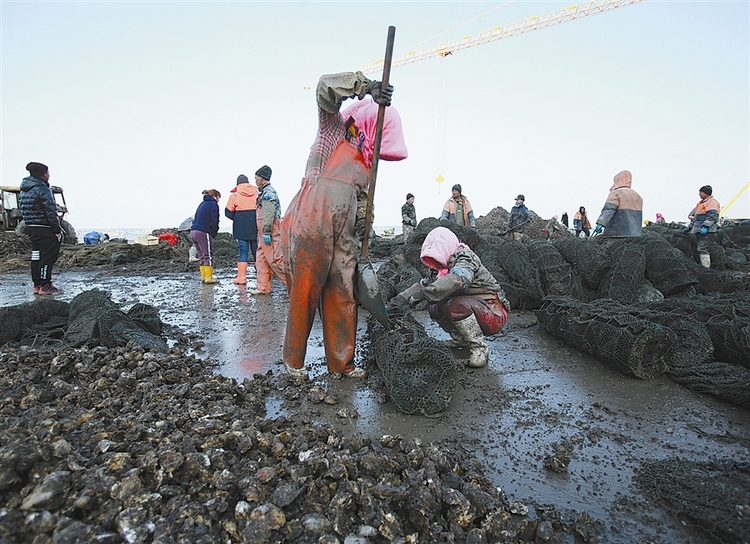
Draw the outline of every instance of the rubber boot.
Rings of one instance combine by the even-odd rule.
[[[451,339],[449,340],[444,340],[443,343],[446,347],[459,349],[467,346],[467,344],[464,340],[462,336],[456,331],[449,332]]]
[[[214,267],[212,266],[205,266],[206,272],[206,276],[204,280],[205,285],[206,284],[214,284],[218,283],[218,280],[214,279],[213,276],[213,271]]]
[[[706,268],[710,268],[711,266],[711,261],[710,254],[700,254],[699,257],[700,257],[701,265]]]
[[[248,262],[238,262],[237,264],[238,274],[233,283],[239,285],[246,285],[247,281],[247,272]]]
[[[484,340],[484,335],[475,315],[471,314],[470,316],[459,321],[454,322],[457,331],[470,349],[470,354],[468,363],[468,367],[477,368],[485,367],[488,363],[489,348]]]
[[[206,277],[206,266],[204,265],[200,265],[199,268],[200,268],[201,278],[202,282],[205,283]]]

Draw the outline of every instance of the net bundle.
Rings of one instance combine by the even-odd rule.
[[[729,460],[718,462],[699,462],[678,458],[671,458],[644,463],[635,478],[645,495],[664,504],[687,524],[700,526],[711,536],[713,541],[728,544],[745,544],[750,534],[750,516],[747,511],[750,500],[750,465]]]
[[[611,249],[612,259],[612,266],[599,285],[598,297],[602,299],[611,299],[623,304],[631,304],[637,300],[640,289],[645,280],[646,256],[641,245],[625,242],[615,246]]]
[[[554,241],[554,246],[567,262],[571,264],[586,286],[592,289],[598,289],[599,285],[610,266],[610,257],[605,248],[586,239],[578,238],[565,238]]]
[[[544,295],[539,271],[529,258],[527,246],[520,242],[504,238],[486,248],[480,257],[483,264],[501,285],[510,301],[512,307],[517,309],[534,308],[539,306]]]
[[[681,292],[696,284],[698,280],[689,270],[684,255],[670,245],[663,237],[654,234],[646,233],[638,240],[643,248],[646,260],[645,276],[657,289],[666,296]]]
[[[373,319],[369,319],[370,331],[370,345],[390,397],[400,410],[408,414],[420,413],[429,416],[437,414],[448,408],[453,397],[457,383],[457,369],[454,357],[449,349],[440,342],[428,336],[423,326],[416,321],[407,310],[391,316],[394,325],[388,329]]]
[[[628,375],[643,379],[649,379],[663,374],[671,364],[676,336],[670,329],[629,314],[628,308],[612,300],[600,300],[590,303],[584,303],[569,297],[545,297],[541,309],[535,310],[538,320],[547,332]]]
[[[545,295],[564,295],[581,298],[581,283],[580,279],[571,267],[557,250],[554,245],[546,241],[536,240],[530,243],[528,247],[529,260],[538,269]]]
[[[54,321],[53,327],[57,327],[59,323],[67,323],[68,309],[68,303],[49,299],[42,299],[18,305],[0,308],[0,344],[19,341],[23,338],[27,331],[41,325]]]

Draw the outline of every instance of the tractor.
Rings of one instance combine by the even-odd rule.
[[[23,232],[24,223],[19,204],[20,186],[0,186],[0,230],[7,231],[15,230],[19,234]],[[68,211],[64,196],[63,189],[57,186],[50,187],[54,197],[59,218],[63,237],[62,242],[65,244],[77,244],[77,237],[74,227],[63,218]]]

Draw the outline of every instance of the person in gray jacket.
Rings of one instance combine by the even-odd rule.
[[[26,165],[26,169],[31,175],[23,179],[20,189],[19,203],[22,215],[27,227],[26,232],[31,240],[32,250],[30,265],[33,284],[33,293],[39,295],[53,295],[63,292],[52,284],[52,269],[59,256],[62,240],[61,226],[53,194],[49,185],[50,174],[47,166],[37,162],[31,162]]]

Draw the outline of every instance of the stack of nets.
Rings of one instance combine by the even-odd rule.
[[[664,238],[653,234],[646,233],[639,239],[639,243],[643,248],[646,260],[645,276],[660,292],[667,296],[683,292],[696,284],[698,280],[690,271],[683,255],[672,247]]]
[[[457,386],[457,371],[455,359],[449,349],[440,342],[428,336],[423,327],[406,310],[400,315],[390,311],[393,327],[387,329],[374,319],[369,320],[371,348],[391,399],[402,411],[409,414],[419,413],[430,416],[443,412],[449,406]]]
[[[482,263],[502,286],[513,309],[537,308],[541,303],[544,293],[539,271],[530,260],[527,246],[523,243],[505,238],[492,239],[495,243],[486,248],[480,256]]]
[[[587,239],[577,238],[565,238],[554,241],[554,246],[567,262],[571,264],[586,286],[591,289],[598,290],[600,283],[604,277],[610,266],[610,256],[604,247],[594,243]]]
[[[69,322],[65,338],[66,344],[76,347],[86,345],[91,346],[100,345],[108,347],[124,346],[131,341],[147,349],[158,351],[168,351],[167,345],[158,335],[157,331],[162,331],[157,309],[140,304],[133,306],[128,313],[122,312],[116,303],[112,302],[109,293],[98,289],[94,289],[79,294],[70,302],[68,310]]]
[[[611,249],[612,259],[612,267],[603,279],[599,286],[598,297],[602,299],[611,299],[623,304],[631,304],[637,300],[641,288],[645,280],[646,258],[643,247],[634,243],[622,242]]]
[[[57,341],[61,335],[54,332],[64,328],[67,324],[68,310],[68,303],[49,299],[40,299],[35,301],[14,306],[0,308],[0,345],[5,343],[22,341],[26,337],[33,337],[29,343],[36,345],[48,345]]]
[[[528,252],[530,261],[539,271],[545,295],[565,295],[580,299],[581,295],[581,280],[571,267],[557,250],[554,245],[546,241],[534,240],[528,246]]]
[[[673,458],[644,463],[635,479],[645,495],[653,500],[665,503],[671,511],[689,525],[697,525],[703,528],[713,541],[728,544],[746,544],[750,534],[750,464],[727,460],[720,462],[698,462],[684,459]]]
[[[592,303],[583,303],[570,297],[545,297],[541,309],[535,310],[538,320],[547,332],[628,375],[643,379],[649,379],[663,374],[670,365],[676,336],[670,329],[634,316],[628,312],[628,308],[610,300],[598,300]]]

